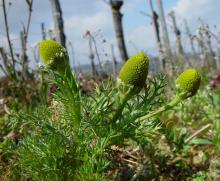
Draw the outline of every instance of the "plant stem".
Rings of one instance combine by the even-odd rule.
[[[68,86],[70,90],[72,85],[73,92],[71,92],[73,97],[77,96],[76,97],[76,99],[77,105],[75,105],[75,109],[74,110],[76,117],[76,123],[75,121],[74,125],[76,128],[77,133],[78,131],[80,126],[81,120],[81,106],[80,95],[78,87],[74,76],[73,75],[70,67],[68,63],[67,66],[64,76],[68,77],[67,78],[67,81],[69,81]],[[73,95],[74,94],[76,95]]]
[[[121,101],[120,99],[120,103],[119,106],[118,106],[116,111],[112,119],[112,122],[115,123],[120,116],[127,102],[131,97],[133,92],[133,89],[129,89],[127,93],[123,95]]]
[[[202,127],[202,128],[198,130],[185,140],[185,142],[189,142],[190,141],[199,134],[204,131],[210,127],[211,127],[211,124],[208,124]]]
[[[31,20],[32,10],[33,0],[28,1],[30,0],[26,0],[27,5],[28,3],[29,10],[28,19],[26,29],[26,33],[25,38],[26,40],[24,41],[27,41],[27,39],[29,31]]]
[[[112,122],[115,123],[121,114],[126,104],[128,99],[127,100],[126,96],[127,95],[123,96],[121,101],[120,102],[119,106],[118,106],[116,111],[112,119]]]
[[[183,100],[182,99],[180,96],[176,96],[172,101],[164,106],[160,107],[158,110],[150,112],[150,113],[137,119],[138,121],[142,121],[146,119],[148,119],[165,111],[171,109]]]
[[[2,8],[3,6],[3,13],[4,17],[5,29],[8,43],[11,57],[12,61],[13,70],[14,78],[16,78],[15,64],[15,60],[14,57],[11,43],[10,39],[9,30],[7,16],[6,11],[5,0],[3,0],[2,3],[3,3]]]

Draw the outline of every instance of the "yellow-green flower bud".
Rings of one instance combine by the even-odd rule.
[[[176,84],[177,94],[183,99],[185,99],[192,96],[196,94],[196,93],[199,88],[201,80],[201,77],[198,71],[194,69],[191,68],[181,73],[178,77],[175,82]]]
[[[53,70],[57,71],[61,73],[64,73],[65,71],[69,71],[68,56],[66,49],[60,44],[58,42],[51,40],[43,40],[43,41],[39,43],[39,49],[40,55],[42,59],[44,64],[49,68]]]
[[[143,52],[139,52],[133,56],[124,64],[119,73],[119,74],[118,78],[124,83],[127,85],[141,88],[144,86],[148,73],[148,68],[149,60],[147,55]]]

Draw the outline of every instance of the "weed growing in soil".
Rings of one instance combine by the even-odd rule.
[[[10,115],[10,125],[12,130],[17,130],[13,137],[6,139],[1,143],[2,157],[7,163],[6,167],[1,169],[3,174],[2,178],[33,180],[115,180],[169,179],[179,175],[182,179],[193,175],[194,178],[206,178],[205,174],[192,170],[182,157],[187,155],[190,148],[189,142],[194,138],[187,139],[188,133],[183,129],[179,129],[178,125],[171,125],[172,121],[163,121],[163,117],[183,113],[180,110],[176,112],[168,111],[176,107],[178,109],[185,104],[178,104],[186,99],[187,105],[191,101],[198,101],[200,93],[194,98],[189,98],[195,95],[200,86],[201,76],[195,69],[189,69],[182,73],[176,80],[176,92],[171,101],[165,95],[166,78],[163,74],[147,79],[149,59],[146,54],[141,52],[131,57],[122,68],[117,81],[111,80],[101,86],[97,86],[93,94],[89,95],[82,94],[78,85],[77,79],[70,71],[68,56],[61,45],[51,40],[45,40],[40,45],[40,52],[46,66],[44,70],[47,75],[47,80],[51,85],[55,85],[57,89],[51,96],[50,105],[42,104],[33,113],[15,112]],[[218,146],[219,139],[214,136],[212,140]],[[185,107],[186,114],[180,116],[187,116],[189,106]],[[218,133],[219,126],[216,122],[214,127]]]

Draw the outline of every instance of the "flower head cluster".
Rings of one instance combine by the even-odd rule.
[[[201,77],[199,73],[196,69],[190,68],[183,72],[179,75],[175,82],[176,86],[177,94],[183,99],[187,99],[185,98],[191,97],[196,94],[196,93],[199,88],[201,80]]]
[[[64,72],[65,70],[68,66],[68,55],[66,49],[61,45],[57,42],[52,40],[43,40],[43,41],[39,43],[39,49],[40,55],[42,59],[44,64],[49,68],[56,71],[60,72]]]
[[[136,54],[129,59],[120,70],[118,78],[124,83],[131,86],[143,87],[147,77],[148,73],[148,67],[149,61],[148,57],[145,53],[141,52],[140,52]]]

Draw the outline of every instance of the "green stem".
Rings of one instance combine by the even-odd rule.
[[[58,71],[62,77],[64,77],[63,81],[67,81],[67,85],[69,90],[73,90],[71,92],[71,96],[74,97],[75,97],[75,101],[73,111],[75,115],[74,128],[75,126],[75,132],[78,132],[80,127],[81,119],[81,108],[80,93],[77,85],[76,80],[73,74],[70,66],[68,62],[68,60],[66,60],[66,64],[63,70],[58,70]]]
[[[80,126],[81,120],[81,107],[80,94],[75,78],[73,74],[69,65],[68,66],[66,71],[66,75],[73,87],[72,86],[75,96],[76,96],[76,100],[77,104],[74,106],[76,106],[74,110],[75,110],[76,120],[75,124],[74,122],[77,131],[78,131]],[[73,96],[74,98],[74,95]]]
[[[116,110],[116,111],[112,119],[112,123],[115,123],[120,116],[127,102],[131,97],[132,91],[132,89],[130,89],[124,96],[123,94],[121,101],[120,99],[120,103]]]
[[[171,109],[183,100],[182,99],[180,96],[176,96],[171,102],[159,108],[158,110],[150,112],[150,113],[137,119],[138,121],[142,121],[146,119],[148,119],[165,111]]]

